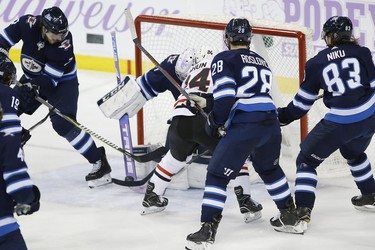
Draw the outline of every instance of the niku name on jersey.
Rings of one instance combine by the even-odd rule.
[[[248,63],[260,65],[264,66],[268,68],[269,68],[267,62],[264,60],[258,57],[255,57],[247,55],[241,54],[241,57],[244,63]]]
[[[338,50],[327,54],[327,57],[328,61],[334,60],[335,59],[345,57],[345,51],[343,50]]]

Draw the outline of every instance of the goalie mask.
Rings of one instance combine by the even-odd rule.
[[[190,68],[197,63],[197,55],[195,49],[191,48],[189,48],[180,54],[177,60],[175,68],[175,72],[178,78],[182,81],[184,81],[184,80],[187,76]]]

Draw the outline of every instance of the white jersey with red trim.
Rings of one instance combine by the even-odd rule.
[[[213,83],[211,73],[211,65],[212,59],[207,60],[203,60],[193,66],[189,71],[189,73],[182,85],[182,88],[188,93],[201,93],[212,94],[213,90]],[[175,116],[193,116],[197,114],[191,112],[187,105],[187,101],[186,96],[180,95],[176,101],[174,105],[174,109],[172,113],[171,120]]]

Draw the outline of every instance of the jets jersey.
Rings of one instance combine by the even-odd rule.
[[[71,33],[69,31],[63,40],[52,45],[42,39],[41,22],[41,16],[26,15],[21,17],[6,28],[0,32],[0,47],[4,47],[8,49],[13,46],[21,40],[23,41],[21,52],[21,63],[22,69],[26,78],[31,79],[39,85],[50,85],[55,86],[61,82],[77,77],[76,72],[76,63],[73,48],[73,41]]]
[[[18,110],[19,100],[17,95],[13,89],[8,86],[1,83],[0,84],[0,100],[2,105],[3,111],[3,118],[1,123],[0,124],[0,132],[7,134],[12,134],[16,135],[20,137],[22,130],[22,128],[20,124],[20,119],[18,115]]]
[[[181,86],[187,93],[201,93],[212,94],[212,83],[211,68],[210,70],[212,60],[203,60],[198,63],[190,68],[188,75],[184,81]],[[176,101],[174,105],[174,109],[172,113],[172,117],[177,116],[193,116],[196,114],[191,112],[191,108],[187,108],[187,100],[184,95],[180,95]]]
[[[164,92],[168,90],[172,93],[173,96],[176,100],[180,94],[179,90],[169,81],[157,67],[155,67],[148,71],[143,75],[139,76],[136,80],[141,89],[141,91],[145,98],[149,100],[156,96],[160,93]],[[175,66],[179,55],[169,55],[160,65],[166,72],[170,74],[175,81],[180,85],[182,84],[181,80],[177,76],[175,72]]]
[[[272,111],[276,109],[270,94],[272,79],[272,73],[266,61],[258,54],[248,49],[239,49],[235,50],[223,51],[215,56],[211,66],[212,77],[214,82],[213,91],[214,102],[213,113],[216,122],[221,125],[224,124],[229,127],[235,114],[239,112],[243,112]],[[263,120],[262,114],[246,115],[246,122],[254,122]]]
[[[305,76],[298,92],[291,103],[287,107],[285,115],[292,120],[298,119],[308,112],[311,107],[318,96],[319,90],[323,90],[323,101],[325,105],[329,110],[324,119],[337,123],[345,124],[358,122],[371,116],[375,110],[375,69],[370,50],[365,47],[350,44],[331,48],[327,48],[321,51],[306,63]]]
[[[34,200],[33,184],[27,171],[27,166],[24,160],[24,155],[20,143],[20,138],[17,136],[0,132],[0,205],[0,237],[18,229],[19,226],[16,220],[13,216],[13,212],[15,203],[28,204]]]

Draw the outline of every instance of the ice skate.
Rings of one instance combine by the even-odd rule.
[[[254,221],[262,217],[261,211],[263,208],[261,204],[252,199],[250,195],[243,194],[243,188],[240,186],[236,187],[234,187],[234,189],[240,209],[240,212],[243,214],[245,223],[250,223],[248,222]]]
[[[210,247],[215,241],[215,237],[217,230],[219,224],[222,217],[221,215],[215,215],[212,222],[206,222],[202,223],[202,226],[200,230],[187,236],[187,242],[185,248],[187,250],[205,250],[210,249]]]
[[[270,218],[270,223],[273,227],[275,231],[288,233],[299,234],[303,234],[304,232],[304,225],[298,218],[297,211],[296,209],[292,198],[290,198],[287,202],[287,208],[283,209],[280,209],[278,216]]]
[[[89,187],[92,188],[100,186],[105,185],[112,182],[112,179],[110,175],[111,169],[106,157],[105,151],[106,150],[102,147],[97,148],[102,152],[102,155],[100,160],[93,164],[93,168],[92,170],[85,178],[87,182]]]
[[[373,194],[354,196],[351,200],[351,201],[354,206],[357,210],[368,212],[375,212],[375,193],[371,193]]]
[[[311,209],[307,207],[301,207],[297,208],[297,215],[299,222],[299,223],[302,227],[304,231],[305,232],[306,232],[309,221],[310,223],[311,217]]]
[[[143,208],[141,212],[141,215],[146,215],[148,214],[160,212],[164,210],[168,204],[168,199],[162,196],[160,196],[153,192],[155,186],[153,182],[149,182],[147,186],[147,187],[144,199],[142,203]]]

